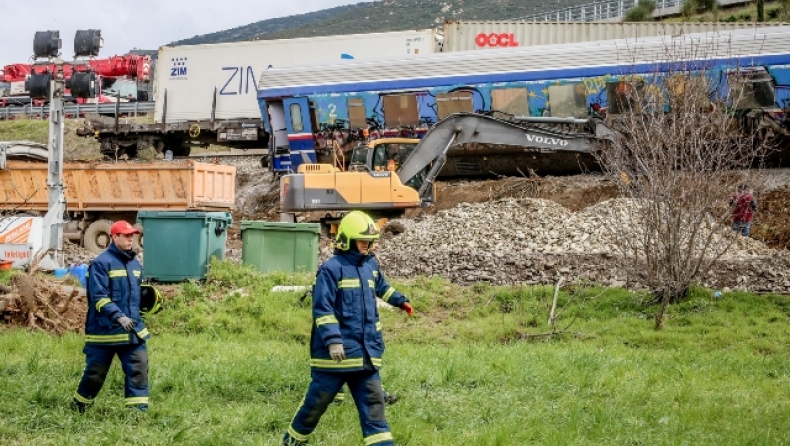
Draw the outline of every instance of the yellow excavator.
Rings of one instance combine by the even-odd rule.
[[[297,172],[280,177],[280,205],[281,221],[295,222],[297,212],[330,211],[337,215],[327,214],[327,220],[334,219],[351,210],[364,210],[376,218],[398,218],[407,208],[430,207],[435,201],[434,181],[447,160],[448,150],[453,146],[471,143],[508,146],[521,153],[529,153],[542,162],[551,162],[554,157],[591,158],[597,142],[613,137],[612,131],[600,121],[574,118],[517,117],[512,120],[504,120],[485,115],[459,112],[441,120],[419,140],[383,140],[368,147],[364,146],[354,149],[347,172],[343,171],[330,164],[301,164]],[[560,131],[546,125],[564,124],[583,131]],[[393,153],[406,158],[399,164]]]

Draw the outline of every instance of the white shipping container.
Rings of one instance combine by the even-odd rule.
[[[279,40],[266,40],[204,45],[164,46],[159,49],[154,89],[154,96],[156,103],[155,122],[162,122],[166,103],[166,123],[211,119],[216,91],[215,119],[261,119],[257,101],[257,80],[266,68],[326,63],[344,59],[359,59],[431,54],[437,51],[436,30],[417,30],[399,32],[347,35]]]
[[[501,48],[576,43],[605,40],[640,38],[657,36],[730,31],[787,25],[783,23],[742,23],[646,22],[606,23],[598,22],[534,22],[512,21],[447,21],[444,25],[444,41],[442,47],[443,52],[495,49]]]

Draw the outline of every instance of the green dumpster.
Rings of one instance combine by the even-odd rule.
[[[241,221],[242,250],[242,263],[252,265],[261,272],[279,271],[290,272],[306,271],[313,272],[317,269],[318,243],[321,230],[318,223],[292,223],[253,221]]]
[[[148,279],[161,282],[177,282],[189,279],[201,280],[206,278],[208,265],[212,257],[224,260],[228,228],[232,222],[232,214],[225,212],[178,212],[140,211],[136,218],[143,226],[143,264],[144,276]]]

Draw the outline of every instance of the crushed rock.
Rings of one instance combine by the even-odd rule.
[[[570,280],[588,280],[599,284],[638,287],[637,279],[626,276],[619,263],[618,237],[636,236],[641,230],[631,216],[636,202],[627,198],[609,199],[575,213],[553,201],[533,198],[520,198],[478,203],[462,203],[453,208],[417,219],[394,220],[390,224],[397,225],[397,231],[385,230],[377,254],[385,271],[395,277],[408,278],[417,275],[439,275],[457,283],[489,282],[499,284],[525,283],[529,284],[554,283],[560,277]],[[726,253],[703,280],[707,285],[781,292],[790,291],[790,254],[766,247],[762,242],[749,238],[735,237],[729,228],[721,226],[711,234],[715,243],[730,243]],[[327,253],[325,249],[320,257],[325,258]]]

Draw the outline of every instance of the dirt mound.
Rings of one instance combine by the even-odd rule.
[[[437,182],[437,196],[436,203],[432,208],[409,210],[405,216],[411,217],[421,214],[434,214],[439,211],[451,209],[462,203],[479,203],[511,198],[535,198],[553,201],[572,211],[577,211],[606,200],[620,196],[616,186],[601,175],[584,174],[566,177],[512,177],[483,180],[458,180]]]
[[[777,249],[786,249],[790,248],[790,188],[784,187],[767,192],[758,198],[758,210],[755,216],[752,231],[752,237],[763,242],[770,247]]]

